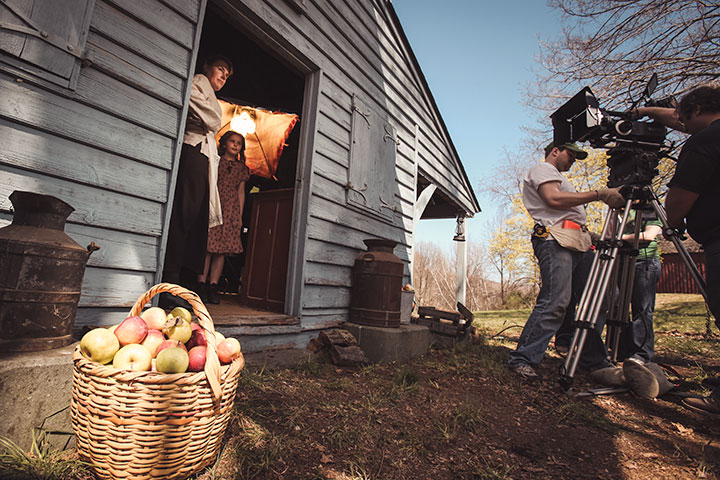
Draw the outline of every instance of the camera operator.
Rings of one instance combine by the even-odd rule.
[[[531,240],[534,252],[539,264],[542,286],[534,308],[522,332],[516,348],[510,355],[508,366],[525,380],[533,380],[540,377],[533,368],[541,362],[550,340],[562,324],[567,311],[577,303],[588,277],[593,255],[589,250],[591,245],[590,235],[585,226],[586,214],[584,204],[599,200],[616,207],[626,203],[617,188],[577,192],[562,173],[569,170],[576,159],[585,159],[588,154],[572,142],[556,146],[552,143],[545,148],[545,160],[529,169],[523,180],[523,203],[536,223]],[[590,332],[579,365],[592,371],[591,378],[598,383],[610,386],[622,386],[622,370],[608,363],[606,349],[600,335],[604,322],[598,322],[596,329]]]
[[[716,324],[720,325],[720,207],[720,103],[720,87],[703,86],[696,88],[684,96],[675,109],[656,107],[644,107],[637,110],[638,116],[648,116],[666,125],[691,134],[680,153],[674,175],[670,182],[665,205],[669,225],[680,231],[684,231],[686,220],[688,233],[704,247],[706,261],[706,289],[708,305],[715,319]],[[703,398],[687,398],[682,403],[690,408],[707,414],[720,415],[720,382],[715,381],[715,389],[710,396]]]

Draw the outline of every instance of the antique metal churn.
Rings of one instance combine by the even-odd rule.
[[[9,197],[15,209],[12,224],[0,229],[0,352],[45,350],[65,346],[72,342],[72,330],[78,304],[85,267],[90,254],[98,248],[93,242],[87,249],[80,246],[63,231],[68,217],[74,210],[70,205],[52,196],[20,191],[14,191]]]
[[[356,257],[352,274],[352,285],[350,321],[358,324],[385,327],[400,327],[401,293],[404,268],[403,262],[392,252],[397,242],[383,239],[367,239],[363,241],[369,250]]]

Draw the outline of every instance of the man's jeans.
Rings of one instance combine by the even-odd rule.
[[[632,316],[632,323],[621,332],[619,347],[619,360],[631,357],[636,358],[646,363],[652,361],[654,356],[654,339],[653,316],[655,305],[657,283],[661,274],[661,263],[659,258],[650,258],[637,260],[631,300]]]
[[[706,292],[708,299],[708,306],[715,319],[716,324],[720,322],[720,239],[716,239],[702,244],[705,252],[706,268]],[[716,388],[711,395],[716,402],[720,402],[720,388]]]
[[[510,353],[509,366],[521,364],[538,365],[542,359],[552,337],[561,326],[569,305],[578,302],[588,277],[594,255],[590,252],[581,253],[572,251],[562,247],[554,240],[544,240],[533,236],[532,241],[534,253],[539,263],[542,285],[534,308],[523,330],[515,351]],[[595,331],[589,331],[579,363],[580,367],[592,370],[608,366],[607,352],[600,335],[604,326],[605,317],[603,313],[598,320]]]

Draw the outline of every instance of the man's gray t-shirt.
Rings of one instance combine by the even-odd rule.
[[[586,225],[586,213],[584,205],[580,205],[563,209],[550,208],[541,198],[538,191],[539,186],[548,182],[559,182],[559,190],[563,192],[576,192],[575,188],[557,169],[554,165],[546,162],[541,162],[528,170],[523,179],[523,203],[535,222],[548,227],[552,226],[564,220],[571,220],[581,225]]]

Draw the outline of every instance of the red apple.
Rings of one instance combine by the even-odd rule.
[[[203,330],[202,326],[198,323],[193,321],[192,323],[191,321],[191,327],[192,331],[201,330]]]
[[[113,362],[113,367],[117,369],[137,371],[150,371],[152,364],[152,355],[149,348],[140,344],[129,344],[122,347],[115,355]]]
[[[132,316],[127,318],[113,331],[121,346],[124,346],[130,344],[140,344],[146,337],[148,330],[146,322],[140,316]]]
[[[237,339],[233,338],[226,338],[220,342],[217,346],[217,352],[219,360],[223,364],[228,364],[237,358],[238,358],[241,353],[241,347],[240,343]]]
[[[181,342],[177,340],[169,339],[170,340],[166,340],[159,345],[157,349],[155,357],[156,356],[157,357],[161,351],[167,348],[178,347],[182,348],[187,350],[184,344]]]
[[[167,319],[165,312],[162,308],[158,307],[151,307],[141,313],[141,316],[145,321],[149,329],[154,330],[161,330]]]
[[[162,332],[161,333],[159,330],[149,329],[146,337],[141,344],[147,346],[150,350],[152,354],[153,358],[158,354],[158,348],[166,339]]]
[[[197,372],[203,371],[205,365],[206,359],[206,347],[203,345],[199,346],[196,346],[190,349],[188,353],[189,357],[189,362],[188,371]]]
[[[205,332],[202,330],[194,330],[191,336],[186,345],[189,351],[194,347],[207,345],[207,342]]]

